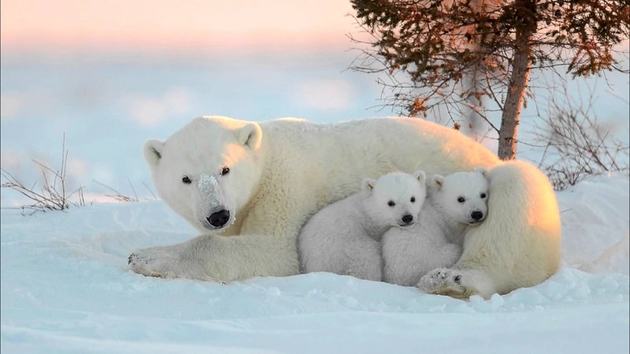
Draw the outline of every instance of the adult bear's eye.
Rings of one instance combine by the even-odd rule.
[[[224,176],[230,173],[230,168],[228,167],[223,167],[221,171],[221,175]]]
[[[487,193],[481,193],[480,196],[482,199],[485,199],[487,195],[485,194]]]
[[[387,205],[391,207],[394,207],[395,206],[395,202],[394,202],[390,200],[391,201],[388,201]]]
[[[410,200],[411,203],[415,203],[416,199],[416,198],[412,196]]]
[[[461,196],[457,198],[457,200],[459,203],[463,203],[467,200],[463,197]]]
[[[192,182],[190,178],[188,176],[184,176],[182,179],[182,182],[185,184],[190,184]]]

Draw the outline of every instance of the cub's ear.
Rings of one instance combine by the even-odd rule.
[[[164,143],[158,140],[148,140],[144,146],[144,157],[147,162],[151,167],[155,167],[158,163],[162,156],[163,146],[164,148]]]
[[[260,147],[262,139],[262,130],[259,124],[252,122],[247,124],[241,128],[236,132],[237,141],[253,150],[256,150]]]
[[[488,177],[488,170],[484,168],[479,167],[481,168],[477,168],[473,171],[480,173],[485,177]]]
[[[426,179],[426,175],[424,171],[420,170],[417,171],[413,173],[413,174],[419,182],[423,185],[425,185]]]
[[[373,189],[376,182],[374,179],[366,178],[362,180],[362,190],[369,191],[370,193]]]
[[[442,188],[444,181],[444,177],[440,175],[434,175],[432,178],[432,182],[438,191],[439,190]]]

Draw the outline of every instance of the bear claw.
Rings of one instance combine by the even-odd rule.
[[[428,273],[420,279],[420,281],[417,286],[421,290],[428,293],[438,294],[459,292],[463,290],[461,283],[462,281],[462,276],[459,272],[449,269],[437,269]]]

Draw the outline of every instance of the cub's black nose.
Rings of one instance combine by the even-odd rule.
[[[482,219],[484,215],[483,214],[481,211],[473,211],[471,215],[472,219],[475,219],[473,220],[478,221]]]
[[[230,212],[227,210],[223,209],[210,215],[211,216],[207,217],[207,221],[213,226],[218,228],[224,226],[229,220],[230,216]]]
[[[413,216],[409,214],[402,216],[402,221],[406,224],[408,224],[412,222],[413,220]]]

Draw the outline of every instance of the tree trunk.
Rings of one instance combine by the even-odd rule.
[[[505,99],[499,132],[499,136],[498,157],[504,160],[510,160],[515,159],[516,155],[518,138],[518,129],[520,122],[520,117],[530,76],[530,55],[531,51],[530,40],[537,27],[535,16],[536,6],[533,0],[517,0],[516,3],[518,16],[523,22],[522,26],[517,27],[515,42],[515,48],[514,55],[511,66],[512,69],[506,99]]]
[[[488,125],[479,113],[485,114],[483,95],[478,94],[482,89],[482,85],[480,77],[483,63],[477,63],[467,75],[464,92],[468,93],[467,102],[467,107],[465,111],[464,125],[461,131],[468,136],[479,142],[482,140],[487,132]]]

